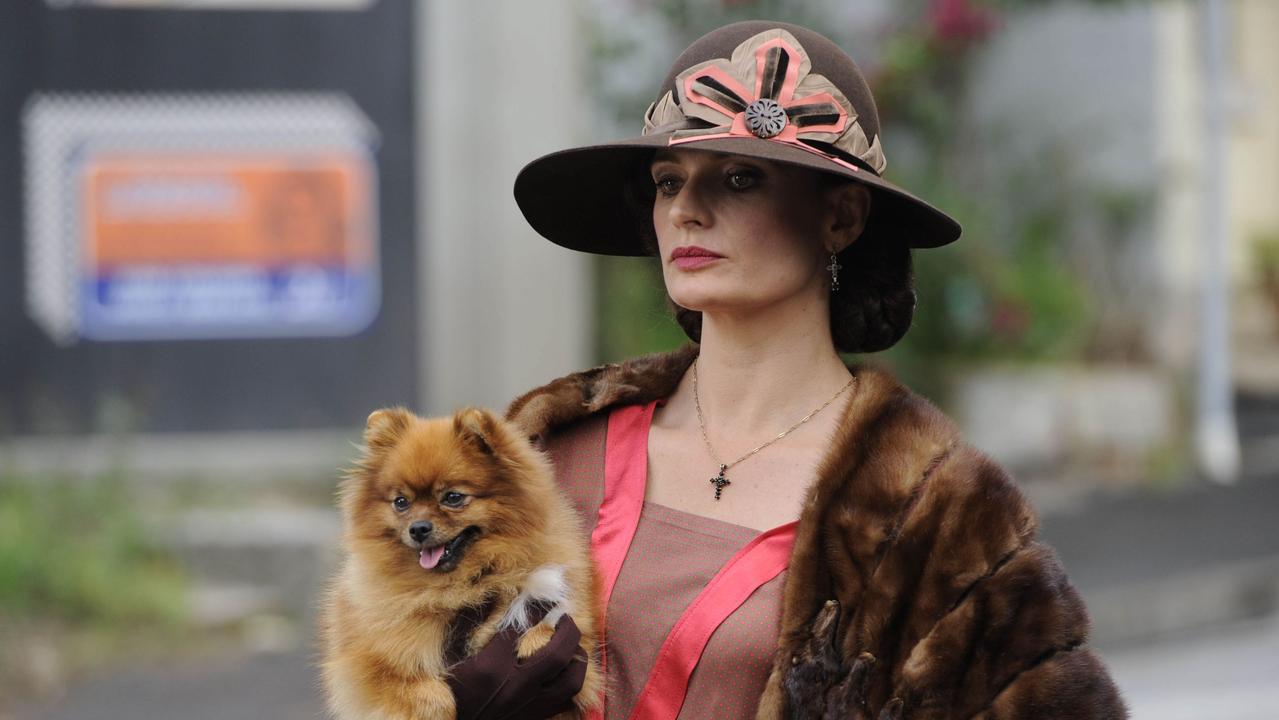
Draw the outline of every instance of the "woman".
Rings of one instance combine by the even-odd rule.
[[[775,22],[747,22],[719,28],[695,42],[678,58],[650,110],[641,138],[556,153],[533,161],[516,180],[516,199],[534,229],[557,244],[594,253],[659,256],[669,297],[693,346],[562,377],[513,401],[507,414],[552,454],[560,481],[586,519],[604,579],[607,717],[684,718],[1118,718],[1126,715],[1118,690],[1087,646],[1087,613],[1050,549],[1036,541],[1034,513],[1001,467],[963,441],[947,417],[878,368],[844,364],[837,352],[871,352],[889,347],[907,331],[915,307],[909,249],[940,246],[959,238],[955,221],[880,177],[885,165],[873,99],[856,65],[836,46],[811,30]],[[539,659],[544,675],[508,695],[539,698],[541,717],[569,696],[582,661],[549,652]],[[461,684],[478,688],[470,663],[461,666]],[[545,677],[557,677],[553,690],[538,690]]]

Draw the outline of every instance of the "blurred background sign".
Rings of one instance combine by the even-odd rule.
[[[348,335],[365,328],[377,312],[379,283],[371,130],[360,112],[342,97],[223,96],[40,98],[30,104],[26,118],[28,304],[34,319],[56,342],[69,343],[79,337],[110,340]]]
[[[215,434],[231,431],[333,431],[358,426],[374,407],[420,401],[417,216],[415,199],[411,3],[346,3],[346,12],[330,12],[334,3],[295,4],[288,12],[255,12],[249,6],[205,12],[176,11],[180,3],[125,9],[28,1],[0,4],[0,432],[5,435],[71,438],[110,432],[209,433],[209,461],[222,455]],[[263,445],[287,454],[288,438],[263,438]]]
[[[85,7],[134,8],[163,8],[179,10],[215,10],[238,9],[263,10],[348,10],[365,9],[377,0],[46,0],[48,5],[55,8]]]

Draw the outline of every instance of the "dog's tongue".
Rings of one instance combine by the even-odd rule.
[[[438,564],[444,552],[444,546],[440,545],[433,548],[425,548],[421,551],[420,558],[420,564],[422,568],[428,570],[432,569]]]

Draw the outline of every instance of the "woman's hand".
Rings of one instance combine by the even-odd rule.
[[[457,720],[541,720],[572,709],[574,697],[582,688],[587,668],[586,659],[578,649],[582,634],[570,616],[564,615],[557,624],[553,635],[546,645],[527,658],[517,659],[516,648],[521,635],[513,628],[507,628],[496,634],[480,652],[453,667],[447,681],[454,694],[457,710]]]

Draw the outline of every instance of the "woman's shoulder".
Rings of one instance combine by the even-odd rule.
[[[947,494],[980,490],[989,501],[1004,500],[1015,515],[1024,516],[1027,510],[1026,502],[1015,482],[1004,466],[991,455],[967,441],[959,425],[931,400],[907,386],[889,369],[874,365],[856,365],[854,369],[860,380],[860,407],[851,409],[844,430],[857,436],[858,443],[868,456],[881,460],[894,457],[901,461],[908,458],[919,467],[918,476],[908,479],[917,501],[928,485]]]
[[[669,396],[696,355],[696,345],[686,345],[676,350],[639,356],[620,363],[608,363],[562,376],[521,394],[510,403],[505,414],[507,420],[513,423],[536,441],[544,438],[556,429],[618,405],[641,403]]]
[[[885,368],[858,365],[856,371],[861,380],[859,406],[851,407],[831,455],[840,471],[826,474],[814,498],[826,511],[816,515],[838,523],[838,518],[856,518],[856,526],[878,528],[880,541],[857,543],[857,532],[850,535],[850,551],[863,554],[891,577],[909,577],[933,573],[932,582],[952,587],[934,597],[936,601],[981,577],[1035,543],[1039,524],[1031,503],[1006,468],[989,454],[966,441],[958,425],[930,400],[909,388]]]
[[[1053,549],[1038,539],[1038,519],[1029,500],[1002,463],[964,439],[958,427],[942,410],[880,368],[862,368],[866,406],[856,421],[863,434],[858,455],[838,492],[829,497],[841,512],[822,512],[844,530],[849,555],[864,554],[867,567],[873,567],[859,613],[869,653],[897,658],[893,692],[903,698],[950,697],[962,715],[1123,718],[1123,704],[1105,669],[1087,647],[1090,625],[1085,605]],[[843,579],[845,586],[857,585],[856,575]]]

